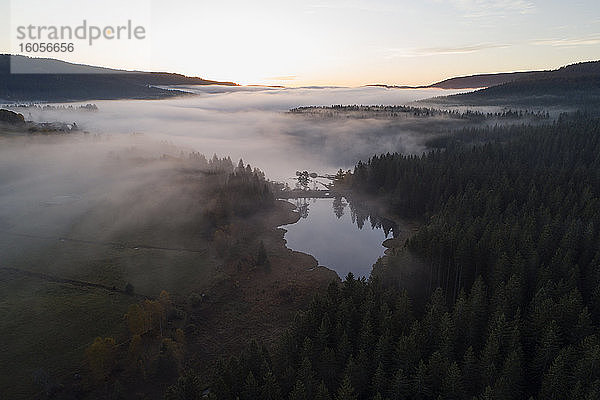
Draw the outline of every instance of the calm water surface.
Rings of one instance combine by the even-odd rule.
[[[334,210],[334,199],[302,199],[292,203],[297,205],[302,217],[297,223],[284,226],[287,231],[285,235],[288,248],[310,254],[316,258],[319,264],[334,270],[341,278],[345,278],[350,271],[357,277],[369,277],[373,265],[384,253],[383,240],[393,235],[386,236],[382,228],[373,228],[368,218],[360,229],[348,205],[344,199],[336,204]]]

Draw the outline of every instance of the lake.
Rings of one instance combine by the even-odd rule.
[[[318,264],[334,270],[343,280],[350,271],[357,277],[369,277],[373,265],[379,257],[383,256],[385,248],[381,245],[385,239],[392,236],[391,231],[387,237],[382,228],[373,228],[368,219],[359,227],[347,202],[343,198],[334,205],[335,199],[303,199],[291,202],[296,205],[302,216],[297,223],[283,226],[287,231],[285,238],[287,242],[287,247],[293,250],[308,253],[317,259]]]

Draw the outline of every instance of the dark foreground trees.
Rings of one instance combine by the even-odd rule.
[[[480,319],[481,310],[492,311],[488,288],[479,279],[468,293],[462,292],[453,307],[447,307],[441,289],[436,290],[422,315],[415,315],[406,292],[385,288],[378,280],[360,281],[349,276],[342,285],[332,284],[326,296],[316,299],[307,311],[298,318],[272,353],[255,343],[250,344],[244,353],[221,364],[210,391],[215,398],[254,398],[248,393],[268,389],[282,398],[363,399],[470,399],[476,396],[483,399],[560,398],[595,399],[600,381],[600,371],[593,366],[600,364],[600,341],[597,333],[588,323],[588,331],[571,340],[563,337],[555,322],[540,327],[532,316],[524,316],[519,312],[511,318],[500,312],[488,312]]]
[[[252,393],[267,387],[282,398],[367,399],[519,399],[532,397],[538,399],[597,399],[600,395],[600,141],[600,120],[576,113],[546,127],[496,127],[470,133],[471,138],[480,137],[479,145],[456,145],[417,158],[390,153],[359,164],[349,179],[356,191],[370,193],[386,200],[396,214],[424,219],[424,225],[408,243],[406,248],[428,262],[430,295],[425,307],[414,307],[410,294],[375,276],[367,282],[348,276],[341,286],[332,283],[326,296],[317,298],[297,319],[272,352],[254,343],[239,357],[222,362],[209,389],[215,398],[252,398]]]

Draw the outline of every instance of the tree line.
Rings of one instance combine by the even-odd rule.
[[[271,349],[252,342],[240,356],[221,362],[213,381],[201,385],[192,374],[185,375],[169,390],[169,398],[194,398],[175,396],[194,387],[210,388],[210,396],[220,399],[280,398],[295,399],[564,399],[595,399],[600,397],[600,120],[582,113],[561,116],[556,122],[542,126],[487,127],[470,132],[484,139],[474,144],[453,145],[418,156],[386,154],[359,163],[344,181],[357,193],[373,195],[384,201],[396,215],[423,220],[422,228],[407,242],[404,251],[417,255],[429,265],[428,298],[424,307],[417,307],[411,293],[402,288],[402,282],[392,282],[379,275],[364,281],[349,275],[342,284],[332,284],[325,295],[317,297]]]

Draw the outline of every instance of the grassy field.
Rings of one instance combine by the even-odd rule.
[[[9,399],[28,399],[43,389],[34,383],[33,375],[42,370],[58,382],[64,382],[82,367],[86,347],[98,336],[111,336],[123,340],[126,336],[124,316],[129,305],[138,302],[144,297],[156,298],[163,289],[169,292],[178,306],[186,311],[196,328],[186,331],[189,363],[207,372],[218,358],[234,353],[250,339],[257,339],[268,343],[289,324],[297,310],[308,302],[316,292],[324,290],[329,282],[338,278],[333,272],[317,266],[316,260],[305,254],[294,252],[286,248],[282,230],[274,227],[294,221],[298,214],[291,212],[290,203],[281,202],[275,209],[260,213],[247,220],[237,220],[231,230],[239,233],[229,237],[238,257],[219,256],[215,243],[204,236],[168,229],[152,229],[143,224],[137,229],[103,237],[90,235],[90,229],[76,226],[68,233],[28,234],[11,228],[0,231],[0,252],[3,256],[0,266],[0,328],[2,337],[0,387]],[[253,264],[259,242],[263,240],[271,262],[269,269],[257,267]],[[206,295],[198,308],[190,307],[188,300],[191,294]],[[126,283],[133,284],[135,296],[124,294]]]
[[[11,256],[9,250],[12,240],[24,240],[6,233],[0,233],[0,245],[5,255],[3,265],[34,272],[42,273],[63,278],[103,284],[110,287],[114,286],[119,289],[123,289],[127,283],[133,284],[136,293],[152,297],[157,296],[161,290],[184,295],[194,290],[199,290],[212,280],[216,272],[214,260],[205,252],[200,251],[196,252],[127,247],[63,240],[58,237],[51,237],[46,239],[36,238],[28,238],[31,250],[25,254],[18,252]]]
[[[200,238],[178,250],[141,247],[147,243],[154,245],[158,241],[144,238],[138,231],[135,240],[119,245],[90,241],[64,240],[59,237],[24,237],[7,232],[0,233],[0,249],[5,256],[1,266],[15,269],[0,268],[0,333],[2,337],[0,387],[10,399],[28,399],[43,388],[33,383],[35,372],[43,371],[59,382],[82,367],[85,349],[98,336],[125,337],[123,316],[130,304],[140,301],[140,296],[130,296],[120,292],[128,282],[133,283],[136,295],[155,297],[164,289],[184,302],[191,293],[207,293],[211,300],[203,307],[202,320],[209,321],[207,332],[199,325],[198,346],[190,344],[190,348],[211,360],[236,349],[252,337],[268,340],[274,332],[286,326],[298,305],[299,298],[289,298],[289,290],[298,291],[297,284],[302,281],[303,303],[316,287],[322,286],[322,280],[305,275],[305,265],[315,262],[311,257],[285,249],[281,232],[270,227],[277,226],[289,210],[264,214],[248,224],[259,234],[263,233],[273,264],[273,272],[239,270],[217,258],[206,239]],[[85,286],[85,283],[105,285],[107,289]],[[29,251],[23,253],[21,244],[27,239]],[[255,242],[242,252],[254,252]],[[78,281],[82,284],[59,282],[65,279]],[[129,245],[134,242],[141,246]]]
[[[41,392],[42,388],[34,383],[34,374],[44,371],[54,380],[58,381],[77,370],[82,365],[85,348],[98,336],[122,336],[124,327],[123,316],[129,305],[138,299],[126,295],[101,289],[81,287],[23,276],[15,272],[0,271],[0,335],[3,339],[0,343],[0,384],[3,399],[30,399],[37,393]]]
[[[61,387],[56,399],[84,390],[92,398],[103,398],[102,387],[82,385],[72,377],[82,369],[85,351],[97,336],[114,337],[119,342],[129,338],[124,315],[131,304],[158,298],[162,290],[168,291],[173,311],[166,320],[170,336],[180,336],[174,328],[184,330],[186,351],[179,359],[177,374],[189,363],[209,374],[216,359],[234,354],[250,338],[269,342],[290,323],[295,312],[337,276],[331,271],[316,268],[316,259],[286,249],[282,230],[275,228],[299,218],[284,201],[276,208],[260,173],[248,171],[251,167],[235,169],[231,159],[204,159],[195,154],[173,156],[174,149],[169,144],[149,143],[137,138],[108,139],[82,136],[61,137],[24,135],[17,140],[0,128],[3,155],[0,184],[0,278],[0,399],[32,399],[45,388],[34,383],[34,376],[47,375]],[[124,378],[128,395],[136,396],[139,390],[148,398],[161,399],[164,387],[173,381],[154,382],[159,354],[153,350],[159,343],[144,354],[143,366],[155,370],[149,377],[115,367],[108,379]],[[271,263],[258,262],[258,249],[268,253]],[[154,332],[148,332],[147,342],[155,339]],[[132,284],[132,295],[124,290]],[[164,338],[161,324],[158,339]]]
[[[220,273],[216,261],[205,252],[196,252],[128,247],[71,241],[58,238],[27,238],[31,251],[10,253],[11,243],[17,240],[22,242],[23,238],[2,232],[0,236],[0,245],[6,257],[2,260],[2,266],[33,273],[33,275],[0,268],[0,334],[3,338],[0,348],[0,386],[3,394],[2,399],[29,399],[43,389],[34,383],[33,375],[43,371],[58,382],[79,369],[84,359],[85,348],[98,336],[124,337],[126,326],[123,317],[129,305],[140,301],[140,297],[120,293],[128,282],[133,284],[136,295],[155,297],[163,290],[183,298],[193,292],[201,292],[219,279]],[[115,287],[117,291],[61,282],[61,278],[104,285],[109,289]]]

